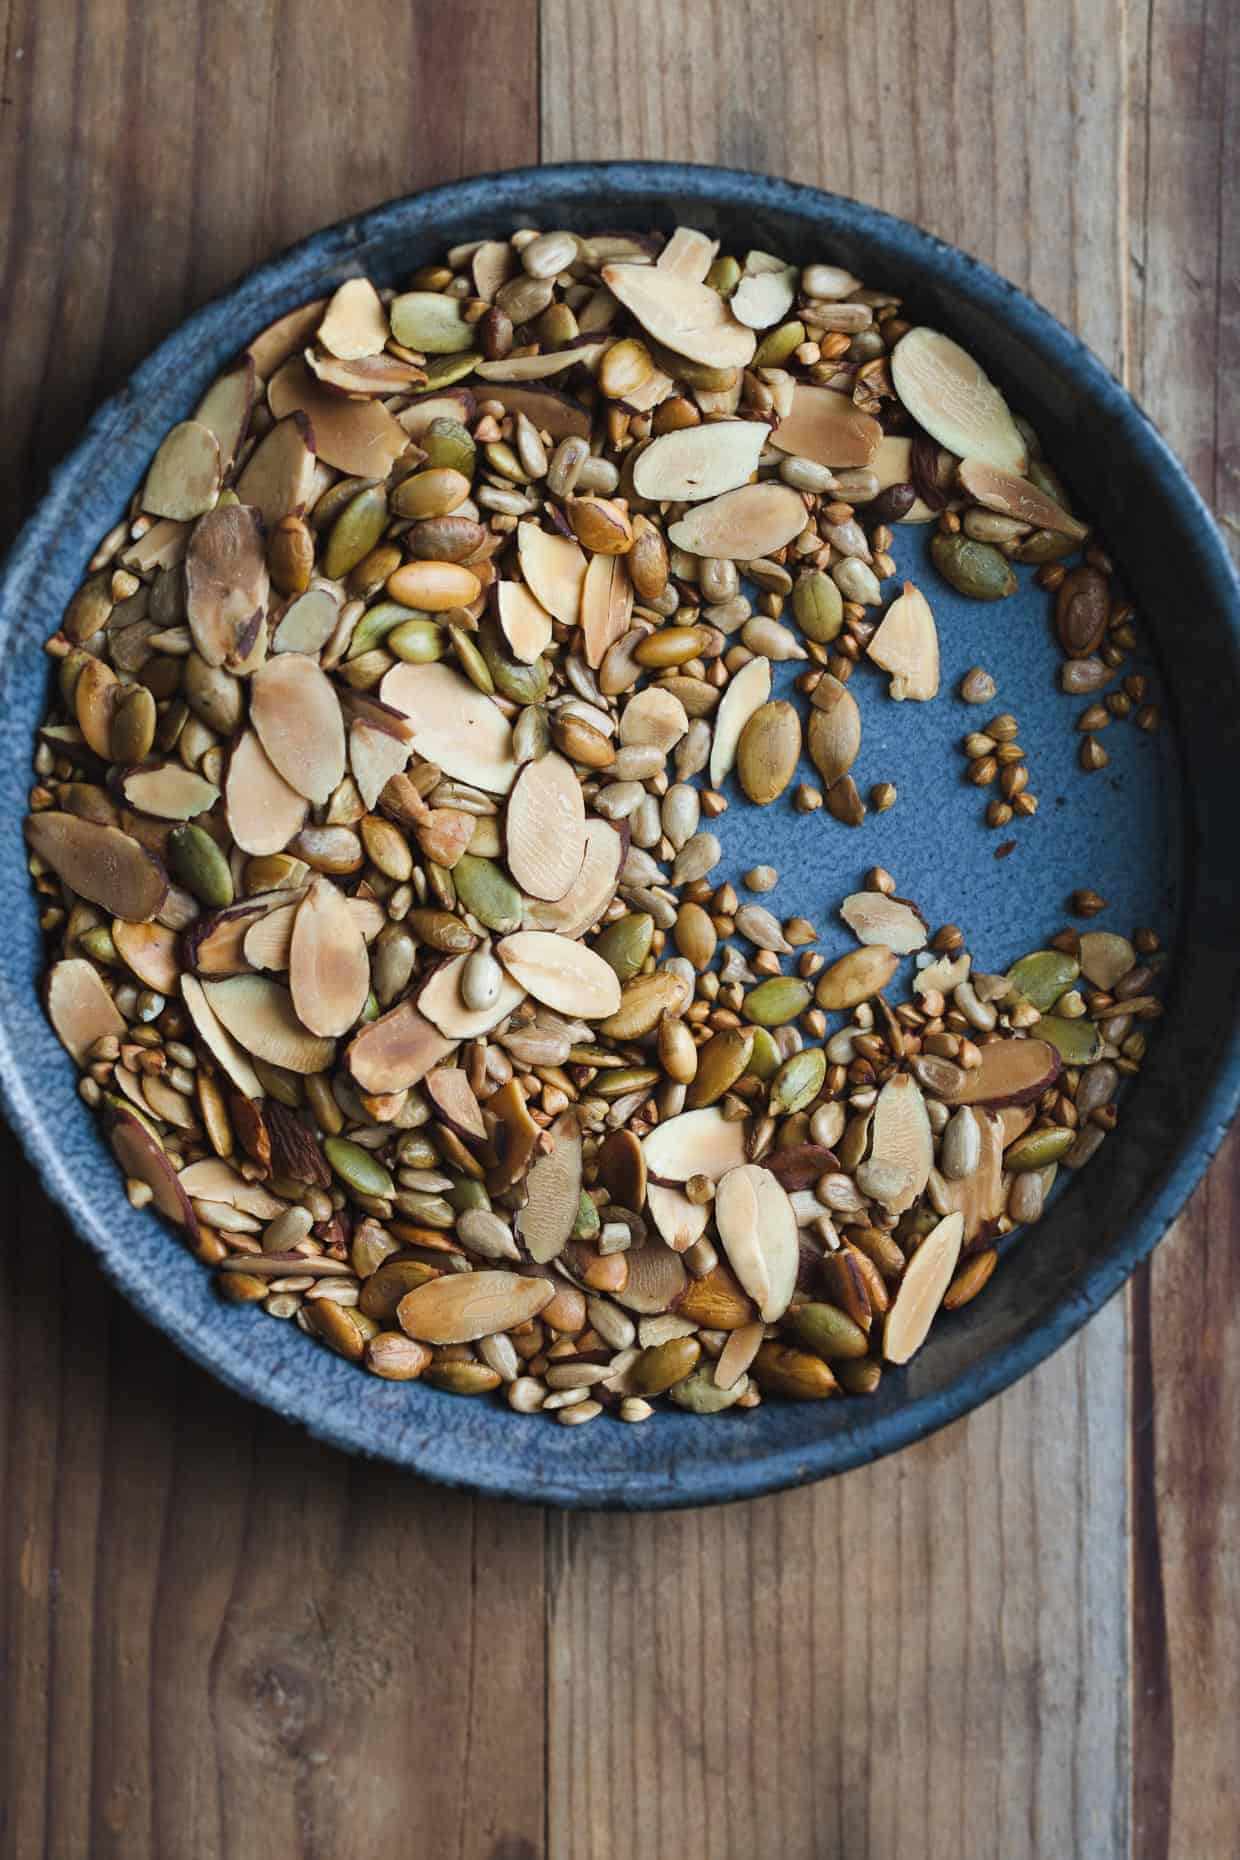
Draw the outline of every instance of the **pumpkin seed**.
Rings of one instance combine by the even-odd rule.
[[[217,909],[233,903],[234,891],[232,873],[227,859],[211,835],[195,824],[188,822],[176,825],[168,834],[167,845],[169,863],[175,876],[201,903]]]
[[[992,544],[978,541],[962,533],[946,534],[937,531],[931,541],[931,554],[935,567],[957,591],[973,599],[987,601],[1002,599],[1016,591],[1016,577],[1006,557]]]
[[[798,1017],[808,1006],[812,997],[812,991],[807,983],[793,977],[775,977],[760,984],[745,996],[744,1011],[747,1017],[759,1026],[768,1028],[782,1026]]]

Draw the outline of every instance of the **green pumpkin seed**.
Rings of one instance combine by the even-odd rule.
[[[394,338],[405,347],[431,355],[451,355],[474,348],[475,327],[465,321],[461,300],[438,292],[412,291],[394,297],[390,307],[390,321]]]
[[[633,1091],[653,1089],[661,1080],[662,1075],[658,1067],[629,1066],[609,1068],[601,1072],[591,1084],[591,1093],[606,1099],[620,1098]]]
[[[452,468],[472,480],[476,462],[476,448],[471,435],[464,424],[444,415],[431,421],[420,443],[427,456],[420,470]]]
[[[649,1396],[664,1393],[683,1380],[696,1366],[701,1354],[701,1346],[696,1337],[688,1336],[672,1339],[660,1345],[653,1345],[643,1350],[629,1373],[630,1384],[638,1393]]]
[[[719,1388],[714,1381],[714,1371],[712,1365],[697,1367],[683,1380],[669,1390],[669,1399],[677,1405],[693,1413],[706,1415],[721,1412],[733,1406],[749,1387],[748,1377],[743,1375],[728,1389]]]
[[[931,557],[940,574],[959,592],[973,599],[989,601],[1003,598],[1014,592],[1017,586],[1016,577],[1006,557],[994,545],[968,537],[962,533],[948,534],[937,532],[931,540]]]
[[[474,1209],[480,1209],[490,1212],[492,1206],[490,1197],[483,1183],[461,1173],[456,1178],[451,1189],[447,1192],[447,1199],[458,1214],[467,1212]]]
[[[221,909],[234,901],[234,885],[229,862],[215,841],[205,829],[191,823],[180,823],[170,831],[167,841],[168,861],[176,877],[202,904]]]
[[[837,637],[843,627],[843,596],[835,581],[826,573],[816,570],[800,577],[794,585],[792,599],[794,617],[804,635],[815,643],[828,644]]]
[[[705,281],[708,286],[724,298],[730,297],[739,284],[743,274],[739,261],[730,255],[715,259],[708,272]]]
[[[1079,961],[1066,953],[1050,948],[1033,952],[1017,961],[1007,972],[1006,979],[1012,994],[1031,1003],[1042,1013],[1048,1012],[1060,997],[1077,979],[1080,973]]]
[[[597,1206],[589,1194],[584,1189],[580,1191],[577,1213],[570,1234],[571,1239],[589,1241],[597,1236],[601,1228],[601,1221]]]
[[[1048,530],[1038,530],[1033,532],[1017,545],[1013,553],[1014,559],[1025,564],[1041,565],[1061,561],[1077,552],[1080,546],[1075,539],[1059,532]]]
[[[362,1195],[387,1198],[394,1194],[395,1186],[389,1172],[370,1151],[344,1137],[330,1136],[323,1139],[323,1151],[334,1172],[347,1187]]]
[[[782,1062],[781,1050],[765,1026],[754,1026],[754,1040],[746,1072],[764,1082],[768,1082],[774,1078]]]
[[[791,320],[769,331],[758,345],[751,366],[755,368],[782,366],[806,340],[805,326],[800,320]]]
[[[868,1355],[868,1340],[864,1331],[843,1311],[828,1303],[809,1303],[789,1314],[788,1323],[800,1342],[826,1361],[837,1359],[856,1360]]]
[[[489,696],[494,694],[495,684],[487,662],[471,634],[460,627],[452,626],[447,629],[450,642],[458,662],[468,678],[480,691]]]
[[[771,1083],[769,1101],[772,1114],[789,1115],[805,1109],[821,1091],[826,1071],[826,1054],[820,1046],[796,1052],[783,1062]]]
[[[748,1019],[760,1026],[771,1027],[783,1025],[795,1019],[808,1007],[812,992],[806,983],[794,977],[773,977],[753,988],[745,998],[743,1010]]]
[[[394,1193],[394,1206],[399,1213],[418,1224],[439,1231],[448,1231],[455,1225],[456,1211],[452,1204],[443,1196],[416,1190],[405,1189]]]
[[[1075,1067],[1088,1065],[1098,1058],[1103,1044],[1102,1034],[1097,1024],[1086,1018],[1071,1019],[1045,1014],[1036,1024],[1036,1036],[1046,1040],[1056,1048],[1065,1064]]]
[[[488,619],[480,630],[477,642],[496,691],[515,703],[525,706],[539,704],[548,690],[549,669],[545,657],[541,656],[530,665],[516,658],[492,620]]]
[[[519,930],[523,913],[523,895],[496,863],[489,859],[468,853],[461,856],[452,872],[458,900],[478,921],[497,934]]]
[[[416,1169],[432,1169],[438,1167],[438,1154],[429,1136],[424,1130],[410,1132],[401,1138],[397,1152],[399,1162],[402,1167]]]
[[[360,617],[351,636],[346,658],[351,661],[382,645],[395,650],[390,637],[404,624],[419,624],[410,618],[410,610],[398,602],[385,600],[376,603]]]
[[[114,945],[110,930],[105,926],[99,925],[83,933],[78,939],[79,946],[83,952],[96,962],[106,966],[114,966],[119,964],[121,959]]]
[[[753,1043],[753,1029],[739,1028],[717,1031],[698,1051],[697,1071],[688,1088],[685,1102],[688,1109],[699,1109],[716,1103],[743,1074],[749,1062]],[[592,1089],[597,1090],[600,1082],[596,1079]]]
[[[145,686],[135,685],[128,690],[118,703],[113,714],[109,734],[109,746],[113,761],[121,765],[142,763],[152,750],[159,719],[154,696]]]
[[[513,758],[519,764],[540,759],[550,751],[552,741],[547,710],[542,705],[528,705],[519,713],[513,728]]]
[[[650,952],[655,925],[653,918],[645,913],[629,913],[607,925],[595,939],[593,949],[611,967],[622,983],[630,980],[639,973]]]
[[[386,635],[386,648],[405,663],[422,664],[438,661],[443,656],[445,640],[444,630],[429,617],[406,617]],[[408,610],[401,610],[407,616]]]
[[[1073,1146],[1077,1135],[1075,1130],[1053,1125],[1030,1131],[1015,1139],[1004,1153],[1003,1166],[1010,1173],[1019,1174],[1042,1169],[1058,1163]]]
[[[477,352],[452,355],[430,356],[426,365],[427,390],[452,386],[472,373],[478,358]]]
[[[382,536],[388,521],[387,494],[381,485],[362,490],[348,505],[332,525],[323,554],[323,572],[330,579],[340,580],[370,553]]]

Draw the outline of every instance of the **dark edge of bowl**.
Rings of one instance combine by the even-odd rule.
[[[29,582],[74,461],[115,428],[197,334],[212,328],[235,300],[274,291],[312,254],[344,263],[360,249],[384,238],[385,228],[416,202],[423,215],[473,189],[490,211],[517,214],[589,194],[592,198],[670,197],[810,215],[831,234],[886,235],[913,249],[919,260],[993,316],[1007,319],[1035,348],[1052,337],[1113,423],[1115,441],[1142,455],[1162,475],[1168,506],[1199,534],[1200,572],[1240,651],[1240,580],[1207,507],[1152,421],[1090,349],[1029,296],[980,261],[896,216],[844,196],[749,171],[683,163],[607,162],[550,165],[463,178],[383,205],[314,233],[252,271],[181,323],[92,416],[76,445],[51,473],[46,493],[18,536],[0,572],[0,600],[6,609]],[[468,1474],[450,1460],[414,1470],[437,1483],[489,1496],[582,1509],[674,1509],[753,1498],[858,1467],[923,1438],[1010,1386],[1075,1334],[1148,1256],[1202,1177],[1240,1103],[1240,1027],[1233,1023],[1211,1087],[1161,1180],[1122,1242],[1089,1264],[1054,1312],[948,1388],[915,1398],[859,1428],[825,1437],[820,1446],[777,1448],[757,1459],[686,1467],[677,1486],[626,1481],[599,1495],[548,1477],[515,1483],[497,1465],[474,1466]],[[62,1206],[123,1295],[186,1354],[236,1392],[261,1402],[331,1445],[369,1457],[382,1457],[373,1438],[292,1404],[276,1404],[242,1347],[221,1361],[155,1287],[132,1283],[107,1245],[106,1226],[42,1131],[6,1026],[0,1022],[0,1104],[48,1194]]]

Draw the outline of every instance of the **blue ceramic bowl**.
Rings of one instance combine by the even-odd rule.
[[[329,1441],[480,1492],[572,1506],[671,1507],[747,1497],[859,1465],[927,1434],[1016,1380],[1078,1329],[1148,1254],[1205,1169],[1237,1105],[1240,872],[1233,854],[1240,709],[1240,586],[1208,513],[1155,429],[1100,363],[1052,317],[988,269],[916,228],[853,201],[741,171],[621,162],[527,170],[453,183],[318,233],[188,320],[96,415],[22,534],[5,568],[0,606],[2,836],[8,932],[0,942],[0,1062],[4,1108],[43,1180],[124,1293],[183,1349],[228,1384]],[[645,1425],[562,1429],[491,1404],[367,1377],[289,1327],[217,1301],[208,1278],[156,1219],[129,1209],[114,1165],[76,1093],[74,1074],[37,1005],[40,941],[21,839],[33,731],[45,703],[48,671],[42,649],[100,536],[117,520],[164,430],[188,413],[215,372],[265,322],[360,271],[394,282],[451,244],[526,224],[594,230],[683,223],[802,260],[828,258],[906,294],[919,318],[957,334],[1033,421],[1082,508],[1102,525],[1151,633],[1163,708],[1175,726],[1154,739],[1121,724],[1107,731],[1111,768],[1088,778],[1074,770],[1073,703],[1056,693],[1046,596],[1029,587],[993,609],[958,601],[924,568],[944,647],[944,694],[935,705],[889,705],[876,682],[865,694],[862,784],[894,778],[900,804],[854,834],[825,818],[733,805],[723,823],[728,875],[764,857],[783,873],[776,906],[813,916],[831,943],[830,911],[871,862],[884,863],[933,922],[962,921],[980,966],[999,968],[1060,926],[1069,889],[1092,884],[1112,900],[1114,928],[1152,921],[1176,949],[1169,1008],[1114,1134],[1036,1230],[1019,1239],[983,1298],[939,1322],[923,1352],[868,1400],[782,1405],[707,1420],[672,1411]],[[979,818],[984,798],[959,780],[958,736],[978,717],[953,696],[962,671],[980,661],[999,676],[998,707],[1018,713],[1042,807],[1003,862]],[[922,573],[925,532],[901,531],[901,564]]]

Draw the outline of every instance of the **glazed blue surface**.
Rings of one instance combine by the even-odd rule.
[[[0,830],[9,933],[0,945],[0,1087],[6,1113],[48,1188],[139,1310],[227,1384],[345,1449],[384,1456],[432,1478],[494,1494],[575,1506],[672,1507],[747,1497],[865,1463],[955,1418],[1023,1374],[1075,1331],[1149,1252],[1205,1168],[1240,1097],[1236,986],[1240,977],[1240,882],[1232,852],[1240,718],[1240,588],[1221,541],[1196,494],[1150,423],[1099,362],[1049,315],[983,266],[909,225],[852,201],[747,173],[678,165],[616,163],[530,170],[454,183],[324,231],[262,268],[176,331],[95,417],[13,549],[0,584],[1,683]],[[899,804],[853,832],[826,816],[748,807],[734,791],[720,826],[726,876],[768,862],[782,873],[773,908],[812,918],[829,953],[851,945],[833,910],[872,863],[885,865],[933,923],[960,922],[979,967],[999,968],[1061,926],[1068,891],[1088,884],[1111,900],[1104,926],[1155,925],[1175,946],[1170,1007],[1115,1133],[1038,1228],[1019,1241],[981,1300],[940,1320],[923,1352],[868,1400],[764,1405],[752,1414],[701,1418],[672,1411],[637,1429],[607,1421],[571,1430],[494,1405],[366,1377],[286,1324],[217,1301],[208,1278],[159,1221],[129,1209],[117,1171],[75,1089],[75,1076],[36,1003],[41,947],[20,837],[34,728],[46,701],[47,665],[42,649],[100,536],[117,520],[159,440],[248,336],[280,313],[362,271],[393,283],[450,244],[522,226],[667,227],[681,221],[802,260],[831,259],[905,293],[918,317],[964,340],[1033,423],[1084,511],[1102,524],[1155,645],[1157,694],[1172,726],[1153,738],[1117,722],[1103,734],[1112,765],[1088,778],[1075,768],[1077,701],[1056,692],[1047,598],[1023,577],[1019,595],[984,607],[955,597],[926,561],[927,530],[897,531],[899,564],[930,596],[943,652],[943,694],[933,705],[890,704],[879,671],[863,666],[853,682],[864,712],[858,786],[894,780]],[[996,834],[981,823],[987,796],[963,782],[959,737],[998,709],[1017,714],[1041,812]],[[980,662],[998,679],[995,705],[973,710],[954,696],[962,672]]]

